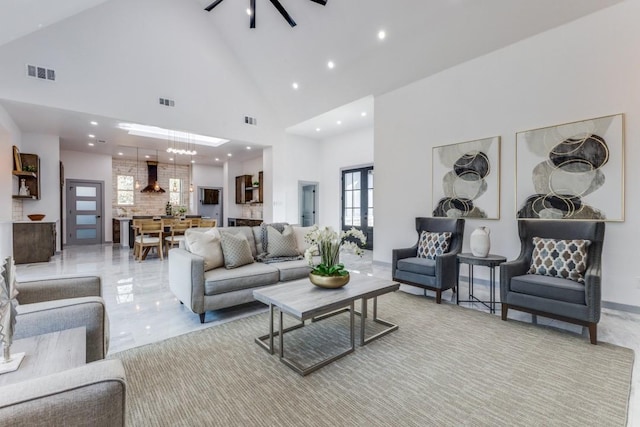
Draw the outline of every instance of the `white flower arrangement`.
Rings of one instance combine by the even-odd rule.
[[[361,257],[363,253],[362,247],[366,242],[366,237],[363,232],[352,227],[349,231],[335,232],[332,227],[326,227],[320,228],[315,224],[313,229],[305,235],[305,241],[310,244],[304,255],[310,266],[313,267],[312,273],[323,276],[344,276],[349,273],[344,269],[344,265],[339,262],[339,255],[342,250],[350,250]],[[313,260],[313,254],[319,254],[321,259],[320,265],[314,265]],[[349,240],[349,238],[356,239],[359,243]]]

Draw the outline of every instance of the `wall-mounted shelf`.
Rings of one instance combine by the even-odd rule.
[[[32,195],[28,196],[14,195],[12,195],[12,198],[17,199],[24,199],[33,200],[37,200],[37,197]]]
[[[26,153],[19,153],[21,166],[24,169],[32,169],[28,171],[24,170],[13,170],[12,175],[18,177],[17,188],[12,196],[13,199],[32,200],[40,200],[40,181],[39,177],[40,167],[40,160],[38,155]],[[29,191],[29,196],[19,194],[20,184],[21,180],[25,180],[25,184]]]
[[[12,173],[13,175],[23,177],[30,177],[37,178],[37,176],[35,172],[23,171],[19,171],[13,170]]]

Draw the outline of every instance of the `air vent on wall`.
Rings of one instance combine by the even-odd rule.
[[[173,107],[175,106],[175,101],[170,99],[163,98],[159,98],[159,103],[162,105]]]
[[[245,116],[244,118],[244,122],[245,124],[254,125],[254,126],[257,125],[257,118],[248,116]]]
[[[37,78],[45,80],[55,81],[56,77],[55,69],[48,69],[44,67],[27,64],[26,69],[28,78],[29,77]]]

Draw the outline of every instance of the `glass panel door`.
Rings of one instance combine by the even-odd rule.
[[[67,208],[67,226],[66,230],[67,238],[67,245],[90,244],[98,244],[103,242],[103,221],[102,182],[88,181],[67,180],[66,204]]]
[[[361,230],[367,238],[366,249],[373,249],[373,229],[374,225],[373,204],[373,166],[369,167],[347,170],[342,171],[342,230],[348,230],[354,227]]]

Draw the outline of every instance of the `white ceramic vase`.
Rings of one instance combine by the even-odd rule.
[[[470,247],[471,251],[474,256],[484,258],[489,254],[490,246],[490,229],[485,226],[481,226],[476,229],[471,233],[470,238]]]

